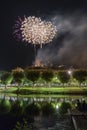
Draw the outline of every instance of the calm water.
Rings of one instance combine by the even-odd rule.
[[[74,128],[72,122],[71,117],[68,113],[68,109],[73,109],[77,107],[77,100],[79,99],[81,102],[83,99],[87,100],[86,97],[82,96],[78,97],[79,96],[70,96],[62,97],[64,96],[58,97],[38,97],[32,96],[28,98],[24,97],[17,96],[13,97],[11,96],[5,95],[1,94],[3,95],[0,95],[0,130],[14,130],[15,127],[15,130],[74,130]]]

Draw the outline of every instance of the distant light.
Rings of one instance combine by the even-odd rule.
[[[70,70],[68,70],[68,74],[71,75],[72,73],[72,71]]]
[[[59,78],[55,77],[55,81],[56,80]]]
[[[57,110],[59,107],[57,103],[56,108]]]

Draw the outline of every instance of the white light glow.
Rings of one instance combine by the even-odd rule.
[[[72,71],[70,70],[68,70],[68,74],[71,75],[72,73]]]

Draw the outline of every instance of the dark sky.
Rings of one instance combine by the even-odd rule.
[[[57,13],[62,15],[66,14],[72,15],[72,13],[77,11],[79,12],[81,11],[87,13],[87,1],[85,0],[10,0],[1,0],[0,3],[0,20],[1,24],[0,25],[0,70],[9,70],[14,68],[18,66],[23,67],[23,68],[29,65],[33,65],[32,64],[34,61],[35,54],[34,53],[34,48],[31,44],[27,45],[20,41],[19,42],[14,38],[12,34],[13,32],[13,28],[15,21],[18,17],[18,16],[23,17],[24,15],[29,16],[36,15],[34,16],[39,16],[45,18],[47,18],[47,16],[50,16],[56,12]]]

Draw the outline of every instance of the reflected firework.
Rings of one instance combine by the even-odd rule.
[[[15,30],[16,29],[14,32],[19,39],[23,39],[21,40],[24,41],[28,43],[31,43],[35,45],[40,44],[41,49],[42,48],[42,44],[46,44],[52,41],[52,40],[55,36],[56,35],[56,31],[57,31],[55,26],[50,22],[42,21],[41,18],[39,18],[34,16],[30,16],[28,17],[24,17],[23,21],[20,17],[19,21],[16,22]]]

